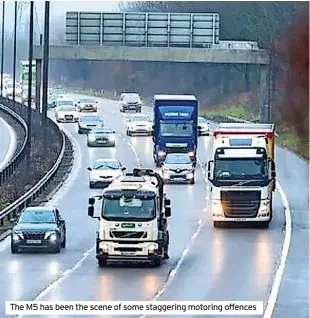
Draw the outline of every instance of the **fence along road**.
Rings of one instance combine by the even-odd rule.
[[[0,113],[0,171],[4,168],[13,156],[16,149],[16,135],[14,129],[2,118]]]

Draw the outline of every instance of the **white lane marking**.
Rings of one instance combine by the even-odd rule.
[[[95,245],[89,249],[85,252],[83,253],[83,257],[72,267],[63,272],[60,276],[35,297],[36,298],[32,301],[39,301],[43,298],[49,293],[57,288],[60,284],[62,282],[67,278],[75,271],[80,267],[90,254],[94,251],[96,246]],[[25,316],[27,314],[24,314],[16,316],[16,318],[20,318]]]
[[[0,252],[1,252],[7,249],[8,247],[9,249],[10,243],[10,236],[7,237],[3,240],[0,242]]]
[[[8,149],[4,158],[0,164],[0,169],[1,171],[4,167],[10,160],[13,156],[16,149],[17,144],[15,131],[14,130],[1,116],[0,119],[9,132],[10,138],[9,148]]]
[[[269,296],[263,318],[271,318],[273,313],[280,287],[289,251],[292,233],[292,224],[291,213],[289,203],[285,193],[282,187],[277,180],[277,186],[284,206],[285,212],[285,224],[286,222],[285,231],[285,235],[281,255],[280,259],[280,263],[277,269],[274,279],[270,295]]]
[[[66,129],[62,127],[61,126],[62,131],[63,129],[70,139],[73,145],[74,155],[74,161],[72,169],[69,176],[64,183],[58,190],[53,197],[49,202],[46,203],[49,205],[57,205],[67,194],[75,182],[78,176],[79,172],[82,167],[82,151],[80,146],[77,141],[70,132]]]
[[[152,299],[151,301],[156,301],[164,294],[166,290],[172,282],[173,280],[177,275],[185,259],[196,239],[204,225],[205,222],[201,219],[197,221],[197,226],[196,230],[191,237],[190,241],[184,250],[183,250],[181,255],[176,265],[170,272],[168,278],[161,288],[155,295]],[[146,318],[147,316],[148,315],[143,315],[138,318]]]

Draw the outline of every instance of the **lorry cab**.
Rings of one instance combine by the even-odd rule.
[[[169,233],[167,221],[171,214],[170,204],[170,200],[166,198],[163,189],[163,181],[159,174],[147,169],[134,169],[133,172],[120,177],[113,181],[109,187],[105,189],[100,197],[101,203],[99,216],[95,218],[99,219],[99,228],[97,233],[96,246],[96,256],[99,266],[106,266],[108,261],[113,262],[121,261],[148,262],[156,266],[160,266],[162,260],[168,258]],[[89,198],[89,204],[88,215],[94,217],[94,206],[95,198]]]
[[[161,166],[164,161],[167,154],[170,153],[186,153],[190,156],[195,166],[196,164],[197,140],[198,130],[197,126],[198,116],[198,99],[193,95],[154,95],[154,116],[153,139],[154,144],[153,153],[153,157],[157,167]]]
[[[273,158],[274,154],[273,148],[270,144],[274,134],[274,126],[272,125],[262,127],[262,124],[224,124],[220,124],[214,133],[213,160],[209,161],[208,166],[208,178],[212,185],[210,193],[211,197],[210,201],[213,220],[215,227],[224,222],[257,222],[264,226],[268,226],[272,218],[272,192],[274,191],[275,177],[275,166]]]

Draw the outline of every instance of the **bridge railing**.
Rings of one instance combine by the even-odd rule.
[[[27,153],[28,131],[28,127],[25,121],[17,112],[18,105],[12,101],[6,98],[0,97],[0,109],[8,114],[14,118],[20,123],[23,128],[25,133],[25,137],[21,146],[19,150],[15,153],[13,157],[4,167],[0,172],[0,186],[4,184],[13,174],[16,170],[21,164]]]

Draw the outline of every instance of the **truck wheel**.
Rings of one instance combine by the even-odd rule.
[[[270,221],[262,221],[264,222],[259,222],[259,227],[263,229],[267,229],[269,227]]]
[[[152,262],[154,267],[160,267],[162,262],[162,258],[159,256],[157,256]]]
[[[99,258],[98,261],[98,266],[101,267],[106,267],[107,265],[107,260],[105,259]]]
[[[214,221],[213,223],[213,227],[216,228],[222,228],[223,226],[223,222],[219,221]]]

